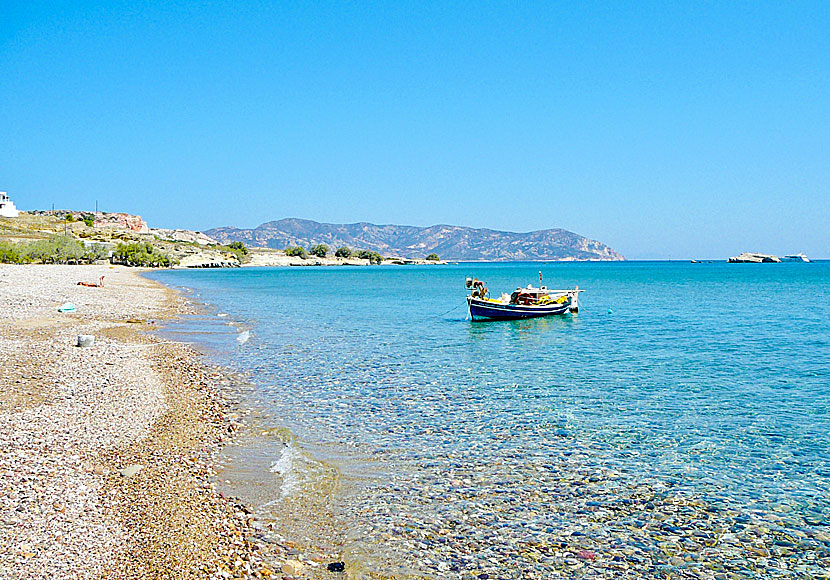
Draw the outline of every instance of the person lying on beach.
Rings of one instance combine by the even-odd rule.
[[[102,275],[100,278],[98,283],[93,283],[81,281],[76,284],[79,285],[89,287],[102,287],[104,286],[103,281],[105,276]]]

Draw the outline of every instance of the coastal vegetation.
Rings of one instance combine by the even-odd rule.
[[[174,263],[169,255],[160,251],[148,242],[140,243],[125,243],[119,244],[114,252],[112,258],[113,263],[121,264],[129,266],[168,267]]]
[[[229,249],[238,250],[244,255],[247,255],[248,251],[247,247],[241,242],[237,241],[228,244]]]
[[[0,241],[0,263],[21,263],[20,256],[17,248],[17,244],[10,243],[5,241]]]
[[[440,261],[440,257],[435,253],[429,253],[431,254],[427,255],[425,259],[429,261]]]
[[[326,244],[319,244],[312,246],[309,250],[309,254],[319,257],[324,258],[327,256],[329,249]]]
[[[311,255],[321,258],[326,258],[329,252],[329,247],[325,244],[316,244],[307,250],[301,246],[287,246],[284,251],[286,256],[295,257],[306,259]],[[380,264],[384,259],[382,255],[377,252],[369,250],[364,250],[354,251],[349,248],[344,246],[337,249],[334,254],[337,258],[348,258],[353,257],[369,260],[370,264]]]
[[[371,264],[380,264],[383,260],[383,256],[378,253],[378,252],[366,250],[361,250],[357,252],[356,256],[361,259],[368,259]]]
[[[284,252],[285,252],[286,256],[298,257],[305,260],[308,256],[307,251],[301,246],[290,246],[285,248]]]
[[[240,241],[234,241],[224,246],[220,246],[221,249],[234,257],[241,263],[246,260],[249,252],[248,248]]]
[[[108,251],[105,245],[99,244],[84,245],[82,242],[71,236],[59,235],[53,235],[46,239],[23,242],[0,241],[0,262],[21,264],[30,263],[57,264],[89,264],[108,258]]]

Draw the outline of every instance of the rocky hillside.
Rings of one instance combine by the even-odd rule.
[[[68,210],[58,210],[40,211],[22,211],[17,218],[0,218],[0,242],[24,243],[47,239],[56,235],[73,237],[88,245],[102,245],[111,250],[121,243],[149,243],[158,251],[168,255],[185,266],[238,262],[238,256],[228,248],[220,246],[217,241],[200,232],[154,228],[150,228],[140,216],[123,213],[87,212]]]
[[[372,224],[368,223],[332,224],[290,218],[265,223],[253,229],[242,229],[231,227],[214,228],[204,233],[224,244],[234,241],[240,241],[249,246],[279,249],[299,245],[305,247],[323,243],[332,248],[343,246],[376,251],[385,256],[399,256],[407,258],[421,258],[430,253],[437,253],[442,259],[499,261],[520,260],[624,260],[623,256],[604,244],[562,229],[553,229],[519,233],[446,225],[423,227]]]

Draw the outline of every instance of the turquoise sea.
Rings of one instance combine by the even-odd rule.
[[[150,276],[173,287],[188,288],[190,300],[204,305],[203,313],[169,325],[166,334],[196,342],[212,359],[249,379],[246,402],[257,410],[256,436],[228,454],[228,478],[258,480],[258,512],[281,521],[274,533],[325,545],[361,577],[466,578],[805,578],[830,577],[830,262],[770,264],[626,262],[618,263],[524,263],[417,266],[270,268],[159,271]],[[474,322],[466,319],[464,277],[481,277],[495,295],[538,281],[540,269],[549,288],[582,287],[579,314],[524,321]],[[302,522],[284,518],[304,506],[310,511]]]

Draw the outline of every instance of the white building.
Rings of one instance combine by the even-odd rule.
[[[0,190],[0,217],[18,217],[19,213],[14,204],[10,199],[6,192]]]

